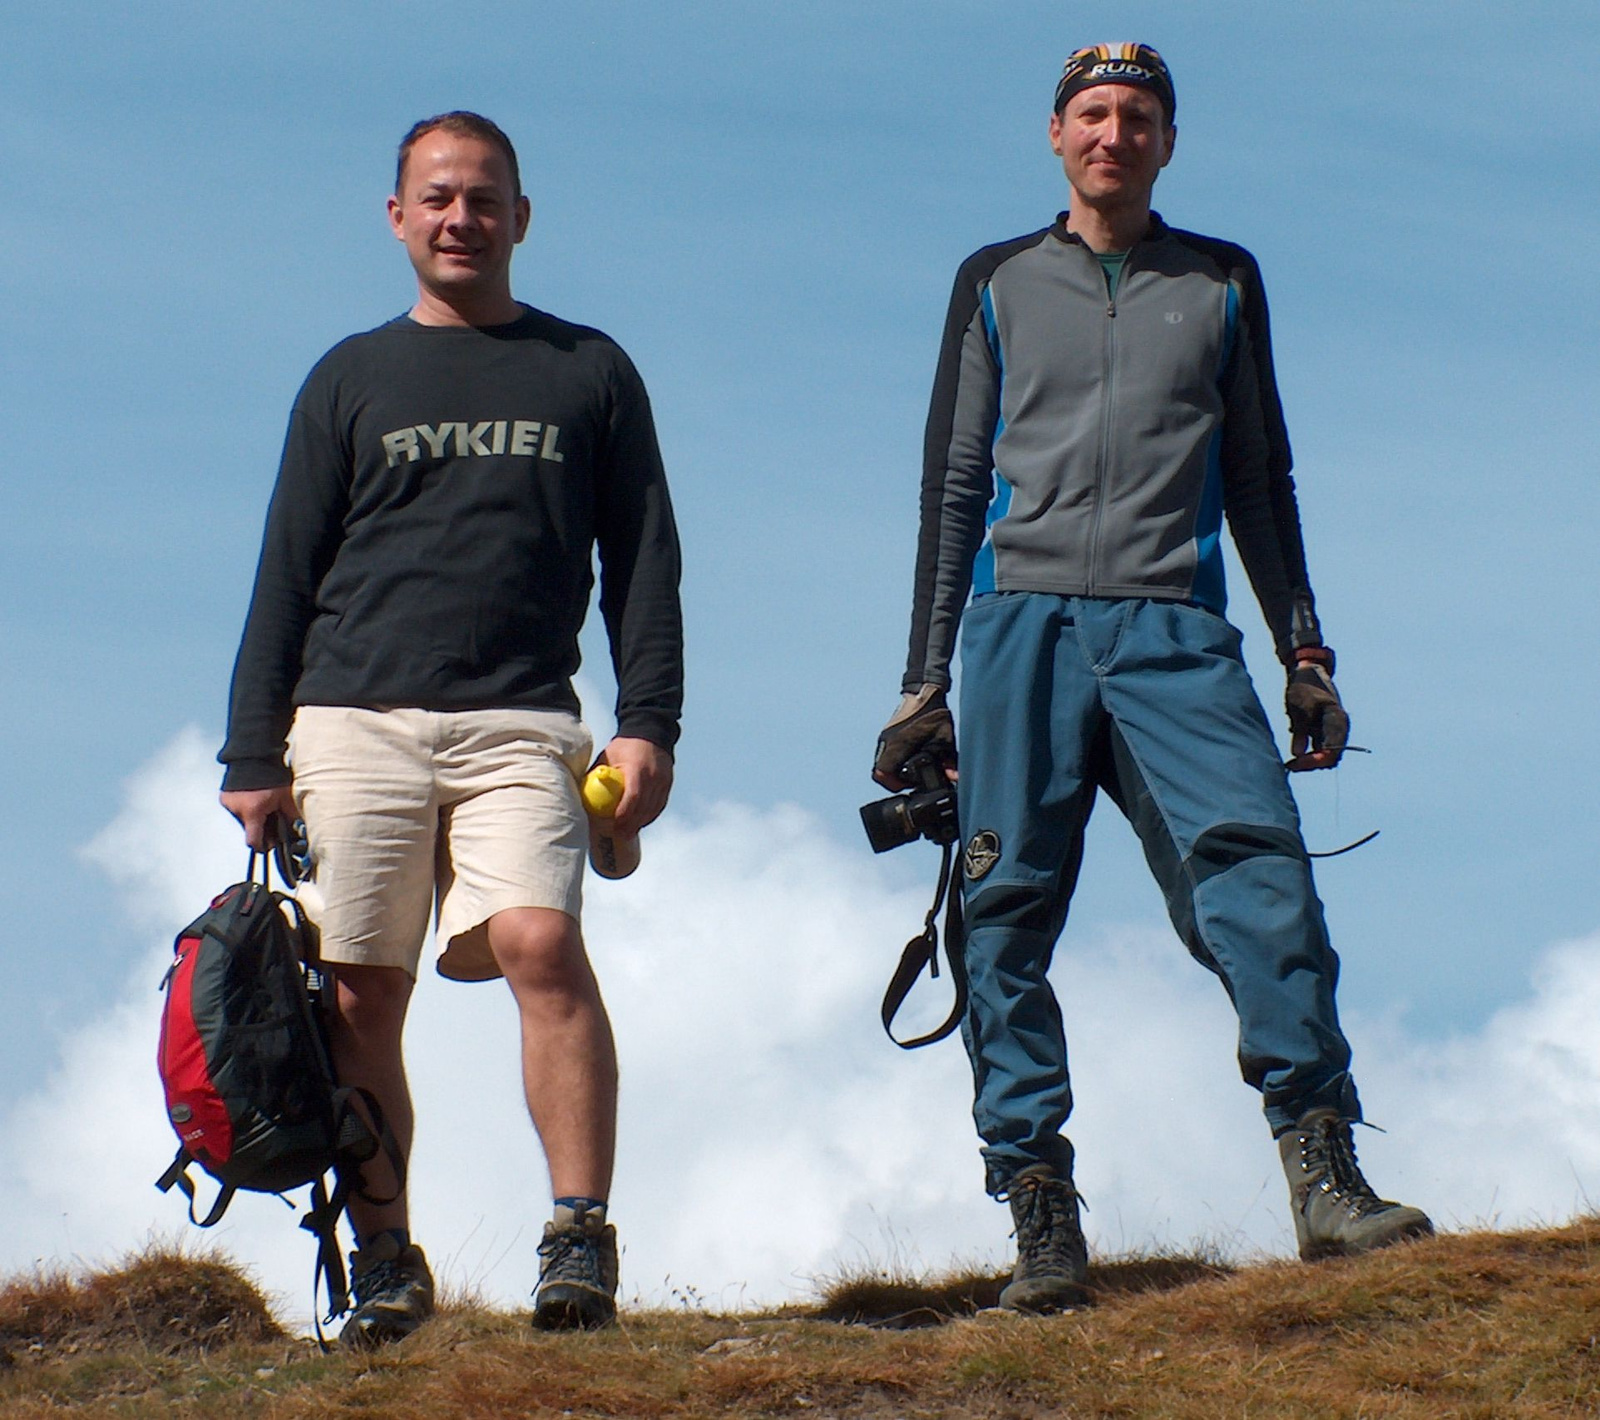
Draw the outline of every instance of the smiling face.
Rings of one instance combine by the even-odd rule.
[[[431,324],[491,324],[514,320],[521,311],[510,294],[510,267],[514,246],[524,238],[531,214],[528,199],[518,195],[505,155],[489,141],[438,129],[419,137],[407,157],[400,189],[387,203],[392,230],[404,244],[418,280],[419,301],[413,317]]]
[[[1160,100],[1149,89],[1109,82],[1074,93],[1061,112],[1051,116],[1049,133],[1052,150],[1060,157],[1073,194],[1073,204],[1104,210],[1147,208],[1157,175],[1171,158],[1177,129],[1168,125]]]

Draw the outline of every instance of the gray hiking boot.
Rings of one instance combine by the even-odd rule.
[[[1086,1286],[1087,1250],[1080,1223],[1078,1195],[1070,1180],[1059,1177],[1047,1164],[1033,1164],[1009,1180],[1001,1197],[1009,1202],[1015,1225],[1018,1255],[1011,1282],[1000,1292],[1000,1306],[1020,1312],[1047,1313],[1087,1303],[1091,1294]]]
[[[351,1256],[352,1289],[356,1304],[340,1334],[341,1345],[357,1349],[369,1349],[399,1341],[411,1333],[434,1314],[434,1283],[422,1250],[414,1245],[401,1246],[391,1233],[383,1233]]]
[[[544,1330],[601,1328],[615,1320],[615,1295],[618,1284],[618,1258],[615,1227],[603,1222],[604,1215],[590,1210],[575,1212],[559,1206],[557,1220],[546,1224],[543,1240],[537,1249],[542,1263],[534,1297],[533,1326]]]
[[[1305,1260],[1358,1254],[1408,1239],[1433,1235],[1431,1220],[1418,1209],[1379,1198],[1362,1175],[1356,1159],[1351,1123],[1332,1108],[1317,1108],[1305,1114],[1293,1129],[1278,1138],[1280,1155],[1289,1184],[1299,1255]]]

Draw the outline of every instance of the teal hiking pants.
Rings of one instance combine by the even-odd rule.
[[[1105,788],[1137,831],[1178,933],[1192,955],[1219,977],[1239,1015],[1238,1059],[1244,1079],[1262,1093],[1268,1124],[1279,1133],[1314,1106],[1331,1105],[1353,1120],[1361,1116],[1334,1001],[1338,970],[1279,753],[1239,652],[1241,634],[1218,614],[1186,603],[997,592],[975,598],[963,617],[958,735],[969,1004],[962,1031],[974,1072],[975,1107],[990,1192],[1000,1192],[1017,1170],[1039,1161],[1070,1170],[1072,1148],[1060,1132],[1072,1108],[1062,1016],[1046,975],[1081,864],[1084,831],[1098,788]]]

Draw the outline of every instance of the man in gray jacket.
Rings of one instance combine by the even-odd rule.
[[[1348,733],[1308,580],[1259,270],[1244,248],[1168,227],[1150,207],[1153,184],[1173,154],[1175,97],[1168,67],[1150,46],[1126,43],[1078,50],[1065,65],[1048,131],[1071,188],[1071,208],[1046,229],[978,251],[957,274],[927,426],[911,644],[902,702],[879,741],[873,775],[889,788],[908,787],[903,767],[917,751],[933,751],[954,772],[957,739],[945,700],[959,625],[962,662],[959,799],[970,999],[964,1022],[989,1192],[1011,1203],[1019,1262],[1002,1304],[1043,1311],[1083,1301],[1086,1259],[1065,1125],[1072,1104],[1060,1010],[1045,976],[1081,863],[1083,833],[1097,788],[1104,788],[1135,826],[1184,944],[1221,979],[1239,1013],[1241,1073],[1259,1090],[1287,1172],[1301,1256],[1354,1253],[1432,1231],[1423,1212],[1379,1199],[1360,1174],[1350,1133],[1361,1112],[1333,999],[1337,970],[1282,763],[1239,653],[1240,633],[1226,621],[1220,533],[1224,515],[1285,665],[1295,770],[1336,765]]]

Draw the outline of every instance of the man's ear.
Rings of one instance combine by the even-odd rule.
[[[399,199],[394,195],[390,195],[387,200],[387,214],[393,235],[400,240],[404,241],[402,207]]]
[[[1052,150],[1058,157],[1063,156],[1062,149],[1062,118],[1060,112],[1053,112],[1050,119],[1048,131],[1049,141]]]
[[[1169,125],[1165,132],[1165,154],[1160,165],[1164,168],[1170,162],[1173,155],[1178,131],[1175,125]]]
[[[525,194],[517,198],[514,210],[514,243],[521,243],[526,235],[531,221],[531,204],[529,199]]]

